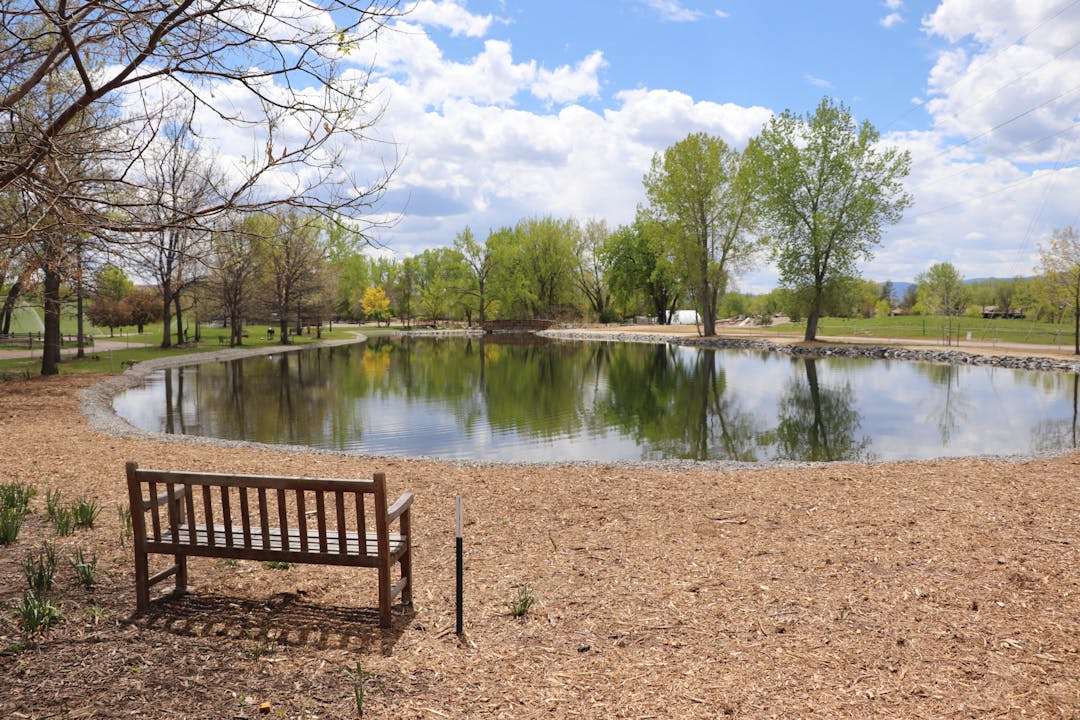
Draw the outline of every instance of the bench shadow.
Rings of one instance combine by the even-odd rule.
[[[414,612],[408,608],[402,615],[400,606],[395,606],[392,628],[380,628],[378,609],[332,606],[313,603],[294,593],[279,593],[265,600],[260,600],[190,593],[169,595],[153,601],[149,608],[132,616],[130,621],[140,629],[155,630],[188,637],[220,637],[251,642],[256,644],[319,649],[343,649],[390,655],[396,642],[413,620]]]

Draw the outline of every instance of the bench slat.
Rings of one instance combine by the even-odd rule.
[[[247,488],[238,488],[241,511],[241,515],[243,544],[246,549],[252,547],[250,512]]]
[[[305,492],[299,488],[296,492],[296,500],[298,523],[298,529],[300,541],[300,548],[301,552],[308,552],[309,547],[308,542],[308,532],[306,516]]]
[[[159,501],[156,483],[151,482],[148,484],[150,496],[150,508],[153,532],[154,539],[159,540],[161,537],[161,530],[159,512]]]
[[[191,486],[186,486],[185,498],[185,502],[187,514],[187,518],[186,522],[193,523],[196,517],[194,505],[194,497]],[[190,541],[191,544],[196,544],[194,525],[189,525]],[[180,522],[184,522],[183,516]]]
[[[286,502],[286,495],[284,489],[278,489],[276,492],[277,497],[278,515],[279,528],[284,544],[283,549],[288,552],[289,548],[288,516]]]
[[[335,494],[335,501],[338,536],[338,552],[341,556],[347,554],[347,549],[345,545],[345,534],[346,527],[345,518],[344,493],[338,490]]]
[[[226,545],[231,548],[234,544],[234,531],[235,529],[232,525],[230,494],[228,487],[221,487],[220,492],[222,511],[222,517],[223,523],[226,529],[225,538]]]
[[[137,469],[141,481],[170,482],[178,484],[202,484],[218,486],[276,489],[298,489],[332,491],[355,491],[373,493],[375,485],[373,480],[349,479],[306,478],[252,475],[237,475],[141,469]]]
[[[166,484],[166,491],[168,496],[167,505],[167,511],[170,531],[176,536],[180,522],[180,504],[177,495],[176,485],[170,482]]]
[[[264,535],[257,527],[252,548],[229,547],[212,541],[211,537],[225,536],[229,529],[219,524],[211,528],[203,525],[190,526],[181,524],[178,537],[166,530],[160,541],[147,540],[147,548],[160,552],[170,553],[178,549],[217,550],[224,556],[229,556],[229,552],[234,550],[241,555],[247,549],[255,560],[271,553],[273,557],[302,556],[321,556],[331,565],[341,558],[341,553],[317,553],[285,550],[282,534],[278,528],[270,527]],[[366,533],[362,544],[357,533],[350,531],[343,535],[331,530],[328,534],[336,547],[344,544],[347,551],[345,555],[356,558],[371,558],[377,555],[378,538],[376,533]],[[408,542],[407,536],[391,533],[388,539],[391,556],[398,554]],[[300,544],[300,533],[294,529],[288,533],[287,544],[294,547]],[[194,546],[188,541],[193,531],[196,538]],[[314,532],[310,532],[307,540],[313,545]],[[263,544],[263,537],[268,538],[267,544]],[[241,528],[232,528],[234,533]]]
[[[259,515],[263,544],[263,548],[269,545],[269,533],[268,512],[266,494],[266,487],[259,487],[257,491]]]
[[[319,551],[325,553],[328,551],[324,493],[323,490],[316,490],[316,502],[318,529],[317,535],[318,539]]]
[[[209,533],[209,543],[215,545],[213,512],[212,503],[212,492],[210,486],[204,485],[201,486],[203,502],[203,508],[204,514],[203,518]],[[194,517],[188,521],[194,523]]]
[[[364,535],[367,533],[366,525],[364,493],[355,493],[356,528],[359,534]]]

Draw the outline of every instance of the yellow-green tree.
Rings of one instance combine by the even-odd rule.
[[[364,292],[360,302],[361,308],[366,318],[375,320],[377,323],[385,321],[389,324],[389,313],[390,301],[384,289],[380,286],[372,286],[367,288]]]
[[[1074,354],[1080,355],[1080,236],[1072,226],[1055,230],[1046,246],[1040,246],[1040,261],[1045,284],[1051,295],[1060,299],[1059,304],[1063,307],[1072,307],[1074,322]]]

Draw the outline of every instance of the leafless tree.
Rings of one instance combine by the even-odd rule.
[[[277,217],[277,232],[267,239],[265,252],[263,256],[267,275],[269,310],[276,316],[279,329],[279,343],[290,344],[289,325],[290,319],[296,318],[298,329],[302,322],[303,303],[323,294],[320,284],[329,249],[322,235],[320,226],[313,217],[293,212]]]
[[[223,230],[212,235],[207,284],[212,300],[223,314],[230,329],[230,347],[242,344],[243,326],[246,315],[254,303],[254,287],[257,280],[264,237],[269,233],[259,227],[272,221],[264,216],[257,216],[244,219],[237,217]]]
[[[176,317],[176,342],[184,342],[182,295],[205,275],[204,264],[205,254],[209,251],[208,230],[200,223],[192,223],[191,219],[216,200],[212,187],[220,176],[192,133],[188,121],[169,121],[143,157],[142,168],[145,186],[136,192],[142,197],[141,208],[144,223],[155,229],[136,238],[140,241],[131,244],[129,254],[136,266],[154,280],[161,292],[163,326],[162,349],[171,347],[171,318]]]
[[[389,173],[352,183],[344,171],[342,138],[362,139],[380,114],[369,91],[368,72],[347,70],[342,63],[398,14],[397,0],[143,0],[104,3],[86,0],[9,0],[0,10],[0,191],[14,184],[41,183],[41,167],[56,150],[56,143],[88,108],[108,102],[116,103],[131,154],[137,157],[177,102],[259,138],[260,154],[232,167],[216,203],[198,209],[198,216],[211,216],[236,205],[267,209],[282,204],[347,214],[368,207],[383,188]],[[42,116],[37,105],[45,87],[57,76],[78,78],[52,112]],[[118,212],[116,207],[100,218],[105,228],[131,230],[142,214]],[[130,166],[119,165],[115,176],[138,185],[140,179]],[[123,209],[125,201],[120,194],[113,200]]]

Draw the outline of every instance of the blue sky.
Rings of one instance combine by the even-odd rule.
[[[425,0],[403,3],[411,11],[347,59],[358,73],[370,67],[384,112],[373,134],[393,144],[400,165],[380,211],[398,222],[377,232],[377,239],[399,257],[446,245],[468,224],[478,236],[531,215],[605,219],[612,227],[632,221],[651,156],[694,131],[706,131],[739,148],[777,111],[810,112],[825,94],[840,100],[883,132],[883,142],[910,150],[914,165],[907,185],[916,202],[902,222],[891,228],[863,275],[874,280],[910,280],[934,262],[952,261],[966,277],[1027,275],[1036,270],[1038,248],[1055,228],[1080,223],[1080,130],[1080,0],[859,0],[807,2],[771,0],[628,0],[521,2],[510,0]],[[742,291],[763,292],[776,285],[776,272],[763,257],[737,284]],[[386,145],[355,148],[356,175],[376,175],[386,161]]]

